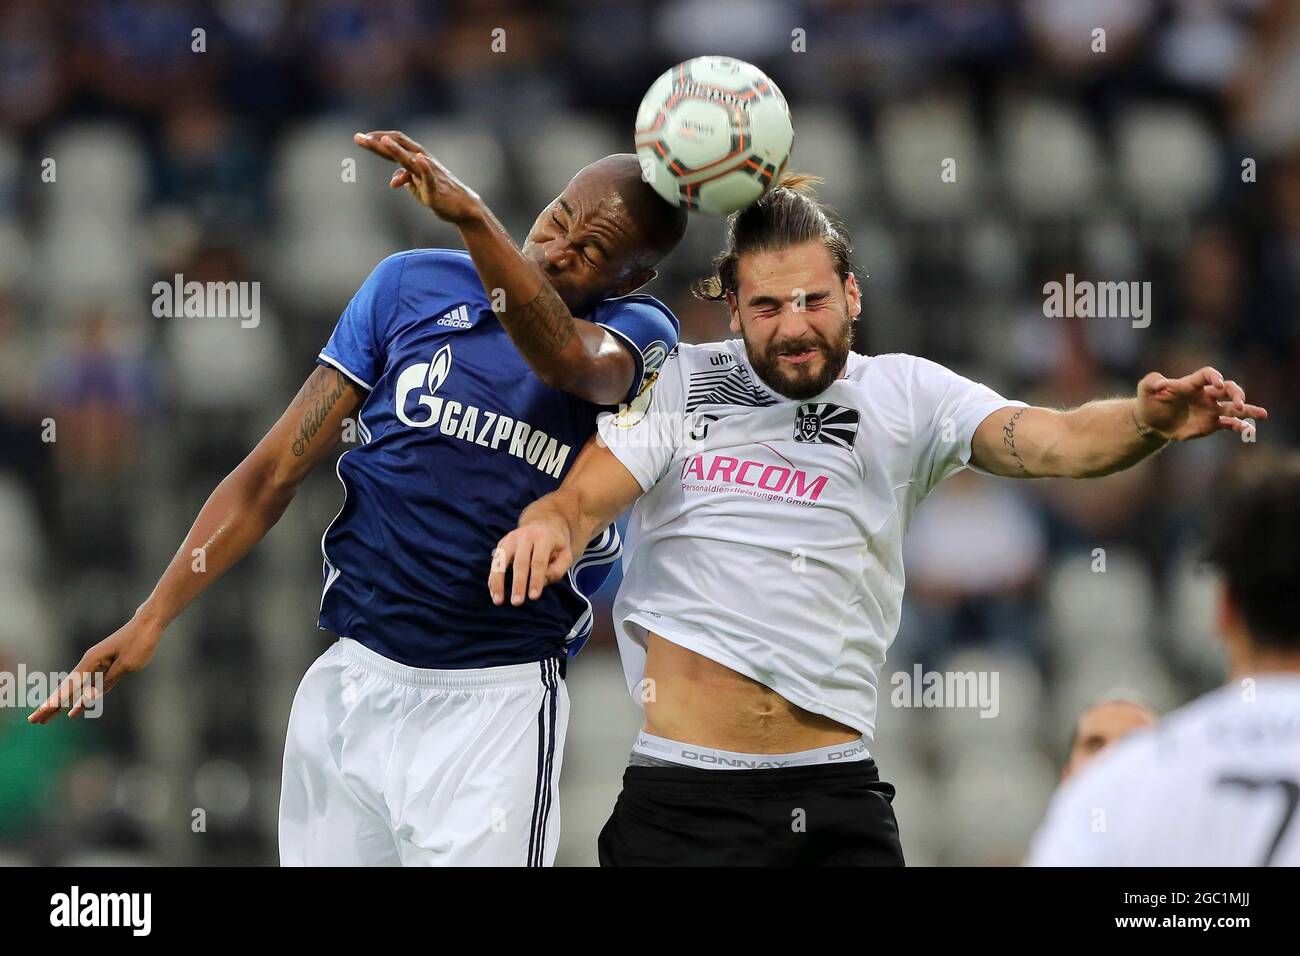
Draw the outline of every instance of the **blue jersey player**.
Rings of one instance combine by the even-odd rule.
[[[147,663],[171,620],[275,525],[308,471],[339,443],[346,420],[354,416],[359,441],[337,460],[344,504],[323,536],[324,588],[318,625],[339,637],[309,669],[295,696],[287,733],[280,811],[280,859],[285,865],[550,865],[559,829],[557,789],[568,710],[564,664],[591,631],[590,595],[621,551],[614,527],[597,534],[564,585],[525,605],[496,607],[482,581],[496,542],[512,529],[524,505],[555,489],[593,432],[598,407],[628,401],[646,386],[677,339],[677,320],[653,297],[634,294],[683,235],[686,214],[661,201],[642,180],[635,156],[616,154],[585,167],[538,217],[521,249],[516,247],[478,196],[404,133],[358,134],[356,143],[399,165],[392,180],[458,229],[467,250],[415,250],[392,255],[377,266],[345,310],[297,398],[258,446],[214,491],[154,591],[125,626],[87,652],[70,678],[30,719],[44,724],[64,706],[76,717],[90,700]]]

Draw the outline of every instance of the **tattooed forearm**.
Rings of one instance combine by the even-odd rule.
[[[531,362],[542,361],[563,351],[575,335],[575,323],[567,307],[552,287],[544,283],[532,300],[516,308],[508,308],[501,313],[501,320],[512,340],[523,356]]]
[[[295,402],[295,407],[301,407],[305,409],[295,431],[292,449],[294,456],[302,457],[337,403],[352,386],[345,375],[334,369],[332,377],[322,368],[320,373],[311,376],[300,392]]]
[[[1028,474],[1028,470],[1015,445],[1015,431],[1017,422],[1026,410],[1022,408],[1016,411],[1005,425],[1003,431],[1003,442],[1022,473]]]

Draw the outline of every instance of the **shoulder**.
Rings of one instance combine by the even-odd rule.
[[[851,353],[843,382],[862,396],[882,418],[897,422],[900,428],[906,428],[912,417],[913,397],[918,375],[918,363],[926,361],[915,356],[903,353],[886,353],[869,356]]]
[[[392,295],[397,291],[446,289],[449,278],[463,277],[466,282],[473,280],[472,288],[483,294],[472,262],[467,253],[444,249],[414,249],[394,253],[381,260],[371,271],[362,288],[372,295]]]
[[[744,344],[739,340],[724,340],[710,343],[680,343],[670,354],[671,359],[677,364],[683,377],[687,377],[699,373],[724,373],[739,365],[744,354]]]
[[[449,249],[421,248],[408,250],[392,254],[382,261],[376,271],[384,270],[392,274],[400,275],[408,280],[435,273],[441,276],[452,274],[460,274],[477,276],[472,260],[466,251]]]
[[[592,321],[603,321],[625,314],[652,314],[660,316],[671,323],[674,328],[678,328],[678,320],[668,307],[652,295],[635,293],[627,295],[603,300],[594,307],[588,317]]]
[[[394,254],[383,261],[372,276],[370,283],[380,282],[379,293],[392,296],[398,306],[395,312],[398,321],[418,322],[430,315],[465,306],[473,319],[473,313],[488,306],[488,297],[469,254],[460,250],[442,249],[414,249]]]
[[[1095,806],[1098,800],[1128,791],[1136,787],[1151,773],[1162,736],[1167,732],[1167,728],[1152,727],[1134,732],[1113,744],[1062,785],[1061,800],[1067,804]]]
[[[854,373],[865,380],[875,379],[905,384],[931,379],[951,377],[956,374],[941,364],[920,356],[904,353],[884,353],[871,356],[860,356]]]
[[[617,327],[630,324],[647,326],[664,341],[666,347],[676,343],[680,333],[680,326],[677,318],[668,307],[653,296],[642,294],[632,294],[602,301],[596,305],[586,317],[590,321],[603,325]]]
[[[873,401],[885,401],[894,398],[900,406],[905,405],[919,415],[929,416],[937,407],[953,411],[969,408],[972,414],[988,411],[987,405],[1019,405],[1023,403],[1006,400],[979,382],[930,359],[904,353],[888,353],[864,358],[855,367],[851,367],[849,377],[861,388],[872,393]]]
[[[1059,786],[1051,801],[1044,820],[1033,842],[1029,860],[1036,865],[1054,865],[1117,864],[1122,856],[1124,844],[1131,840],[1143,811],[1133,802],[1136,794],[1151,794],[1154,742],[1152,729],[1135,733],[1113,745]],[[1099,813],[1104,814],[1104,829],[1097,830]]]
[[[1150,798],[1172,785],[1176,786],[1195,778],[1202,768],[1202,763],[1192,752],[1198,750],[1201,733],[1221,710],[1222,692],[1211,692],[1163,716],[1155,725],[1133,732],[1108,748],[1061,787],[1060,802],[1078,807],[1098,805],[1098,801],[1118,797],[1123,800]]]

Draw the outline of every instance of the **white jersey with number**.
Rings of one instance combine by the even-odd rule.
[[[1168,715],[1154,726],[1119,741],[1060,787],[1032,847],[1028,863],[1040,866],[1300,866],[1300,721],[1300,676],[1270,675],[1244,679],[1208,694]]]
[[[878,673],[897,630],[904,584],[902,539],[917,505],[943,478],[967,465],[975,428],[992,412],[1017,403],[926,359],[901,354],[849,355],[845,374],[812,400],[792,401],[768,389],[749,363],[743,342],[732,340],[674,349],[651,386],[627,409],[601,417],[599,435],[646,492],[632,512],[624,557],[625,576],[615,602],[614,615],[625,671],[634,699],[641,700],[647,630],[753,679],[800,707],[859,729],[870,742],[874,731]]]

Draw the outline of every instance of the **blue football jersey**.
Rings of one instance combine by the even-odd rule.
[[[468,253],[450,250],[414,250],[390,256],[378,265],[347,307],[317,361],[337,368],[369,393],[357,413],[359,444],[341,455],[336,470],[346,492],[342,509],[323,535],[324,583],[319,626],[356,640],[394,661],[425,668],[475,668],[529,662],[577,652],[591,631],[590,599],[621,554],[621,540],[613,525],[593,540],[567,577],[521,607],[492,605],[486,584],[493,550],[527,505],[557,487],[595,427],[599,406],[542,384],[517,351],[494,312]],[[584,318],[599,323],[626,344],[638,364],[630,401],[678,340],[678,322],[653,296],[631,295],[604,301]]]

